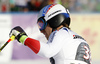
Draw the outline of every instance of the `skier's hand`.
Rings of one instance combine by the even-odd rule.
[[[15,40],[16,39],[20,42],[21,42],[22,44],[26,37],[27,38],[28,37],[24,30],[19,26],[14,27],[10,32],[9,35],[11,37],[13,34],[15,36]]]

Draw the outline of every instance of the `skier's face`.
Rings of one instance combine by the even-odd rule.
[[[49,37],[52,32],[52,29],[48,24],[44,30],[41,30],[41,33],[43,33],[47,39],[47,41]]]
[[[52,31],[52,28],[48,25],[50,24],[45,23],[45,22],[41,17],[38,21],[38,23],[37,23],[39,28],[42,34],[43,33],[44,34],[47,39],[48,39]]]

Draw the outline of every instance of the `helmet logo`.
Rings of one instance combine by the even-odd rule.
[[[49,17],[54,14],[61,11],[62,10],[58,10],[49,15],[47,16]]]

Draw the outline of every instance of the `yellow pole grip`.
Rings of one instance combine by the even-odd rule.
[[[10,38],[12,42],[15,38],[15,37],[13,34]]]

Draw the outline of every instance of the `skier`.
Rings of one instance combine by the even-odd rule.
[[[42,33],[44,34],[48,41],[47,43],[44,43],[35,39],[28,37],[28,36],[23,29],[19,26],[14,27],[11,31],[10,34],[10,38],[13,34],[16,38],[16,40],[17,40],[21,43],[27,46],[38,55],[41,56],[48,58],[50,58],[50,60],[51,64],[91,64],[91,55],[89,46],[85,39],[76,33],[71,30],[69,26],[70,26],[70,17],[68,9],[67,9],[61,5],[59,4],[51,4],[46,6],[40,10],[38,18],[37,23],[41,32]]]

